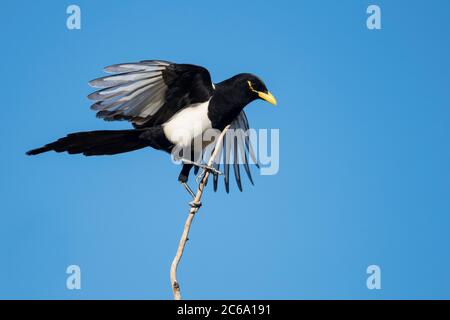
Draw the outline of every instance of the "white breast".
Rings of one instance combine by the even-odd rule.
[[[167,122],[163,126],[164,133],[169,140],[176,145],[183,147],[186,147],[190,145],[193,139],[197,138],[201,138],[202,134],[208,129],[212,128],[211,122],[208,117],[208,111],[209,101],[206,102],[195,104],[185,108],[176,114]]]

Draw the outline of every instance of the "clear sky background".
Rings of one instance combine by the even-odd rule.
[[[101,68],[110,64],[147,59],[160,59],[198,64],[207,67],[216,83],[242,71],[258,74],[278,99],[277,107],[258,101],[246,108],[252,128],[280,128],[280,172],[272,177],[256,175],[254,188],[246,180],[243,194],[233,184],[231,194],[214,193],[209,185],[200,211],[195,220],[178,275],[185,299],[244,298],[304,299],[317,298],[450,298],[450,148],[450,65],[449,22],[450,2],[446,0],[309,1],[126,1],[11,1],[2,3],[0,13],[2,53],[0,151],[0,298],[62,299],[105,298],[172,299],[168,273],[187,213],[187,194],[177,181],[179,170],[165,154],[148,149],[112,157],[85,157],[51,153],[30,159],[24,152],[74,131],[129,128],[126,122],[108,123],[96,119],[85,96],[92,91],[86,82],[102,75]],[[82,269],[82,291],[66,290],[66,266],[77,263]],[[66,7],[74,2],[82,9],[82,29],[71,31],[66,28]],[[371,31],[366,28],[367,5],[378,4],[382,10],[382,31]],[[382,269],[382,290],[366,289],[366,268],[374,263]]]

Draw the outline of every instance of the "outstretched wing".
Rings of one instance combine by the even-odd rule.
[[[221,162],[223,166],[224,181],[226,192],[229,193],[230,171],[230,166],[233,167],[234,174],[237,185],[240,191],[243,191],[242,186],[240,170],[240,165],[242,165],[251,183],[253,184],[253,180],[251,174],[249,164],[255,164],[259,169],[259,166],[251,142],[251,136],[249,128],[248,120],[244,111],[242,111],[231,124],[229,129],[225,135],[221,146],[216,146],[221,148],[219,155],[215,160],[213,166],[219,171]],[[219,177],[215,175],[213,181],[214,191],[217,191]]]
[[[106,67],[104,71],[112,74],[88,82],[93,87],[101,89],[89,95],[89,99],[96,101],[90,108],[97,111],[97,117],[110,121],[115,120],[128,120],[138,127],[147,126],[152,126],[164,123],[180,110],[191,104],[205,102],[209,100],[214,91],[210,75],[207,69],[199,66],[184,64],[179,64],[158,60],[148,60],[134,63],[118,64]]]

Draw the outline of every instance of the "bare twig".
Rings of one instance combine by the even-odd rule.
[[[180,286],[176,276],[177,268],[183,254],[188,237],[191,225],[195,215],[200,207],[198,206],[192,206],[190,210],[186,221],[184,227],[183,231],[176,254],[170,268],[170,279],[175,300],[181,300]],[[209,160],[207,165],[211,167],[219,152],[220,152],[223,139],[229,127],[228,125],[222,132],[218,138],[213,152]],[[199,184],[197,192],[193,203],[196,204],[200,203],[203,193],[204,188],[208,180],[210,173],[208,170],[203,169],[204,173],[203,178]]]

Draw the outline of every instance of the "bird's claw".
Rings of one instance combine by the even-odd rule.
[[[195,181],[198,185],[203,179],[206,172],[207,171],[203,170],[196,176]]]
[[[214,168],[214,167],[207,166],[205,167],[207,171],[208,171],[214,175],[220,175],[224,174],[220,171]]]
[[[202,170],[197,176],[195,179],[195,180],[198,185],[203,178],[206,172],[209,172],[213,174],[214,175],[222,175],[223,173],[215,168],[211,166],[205,165],[207,164],[202,164],[195,162],[192,161],[188,159],[181,158],[177,160],[179,160],[183,161],[186,164],[190,164],[197,167],[202,169]]]
[[[189,205],[191,208],[195,208],[197,209],[201,207],[202,205],[202,203],[200,202],[191,201],[190,203],[189,201]]]
[[[195,180],[198,185],[203,179],[207,171],[214,175],[222,175],[223,173],[213,167],[205,165],[201,166],[202,170],[196,177]]]

